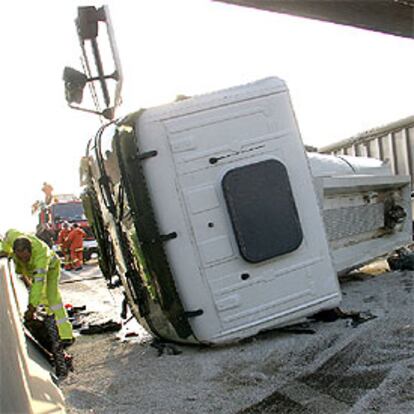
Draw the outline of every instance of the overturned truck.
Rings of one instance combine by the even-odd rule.
[[[104,125],[90,142],[81,166],[85,210],[100,247],[100,267],[111,285],[118,279],[124,288],[129,307],[140,323],[160,338],[186,343],[217,344],[237,340],[271,328],[292,323],[308,315],[337,306],[342,298],[336,275],[408,243],[411,238],[410,177],[393,176],[385,164],[377,160],[306,153],[298,129],[286,84],[278,78],[267,78],[253,83],[179,101],[159,107],[139,111]]]

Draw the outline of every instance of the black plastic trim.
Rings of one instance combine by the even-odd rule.
[[[198,310],[190,311],[185,311],[185,315],[187,318],[191,318],[200,316],[204,314],[204,311],[201,309],[196,309]]]
[[[138,153],[130,157],[130,160],[135,161],[140,161],[157,156],[158,152],[155,150],[151,150],[153,151],[148,151],[140,154]]]
[[[154,214],[152,203],[147,187],[145,176],[140,162],[136,162],[136,158],[131,159],[130,153],[139,155],[139,138],[135,129],[135,124],[138,114],[133,114],[130,124],[127,119],[120,123],[133,128],[134,134],[120,127],[116,141],[116,147],[126,195],[133,214],[133,219],[136,231],[151,277],[155,279],[161,307],[167,318],[174,327],[179,337],[184,339],[193,334],[180,299],[178,295],[171,270],[165,252],[163,243]],[[168,235],[168,240],[173,236]]]

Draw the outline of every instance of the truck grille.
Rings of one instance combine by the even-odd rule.
[[[379,229],[384,226],[384,206],[381,202],[375,204],[345,207],[336,209],[324,210],[324,222],[327,235],[329,241],[336,240]]]

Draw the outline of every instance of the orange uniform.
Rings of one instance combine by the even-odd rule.
[[[46,182],[43,183],[42,191],[44,192],[45,196],[45,202],[48,206],[52,201],[52,198],[53,188],[51,185]]]
[[[83,260],[83,240],[86,236],[86,234],[79,226],[74,226],[70,232],[67,239],[69,244],[71,261],[72,265],[75,270],[79,270],[82,268]]]
[[[68,240],[69,232],[70,234],[70,229],[68,228],[63,227],[59,232],[57,242],[62,253],[64,257],[64,267],[66,270],[70,270],[72,268],[70,254],[70,244]]]

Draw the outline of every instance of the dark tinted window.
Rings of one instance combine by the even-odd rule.
[[[85,220],[85,217],[83,207],[81,203],[66,203],[62,204],[57,204],[52,206],[53,215],[55,220],[69,220],[67,221],[76,220]]]
[[[237,168],[227,172],[222,181],[222,186],[233,228],[241,255],[247,262],[259,262],[291,252],[298,248],[302,241],[303,235],[286,168],[282,163],[276,160],[268,160]]]

